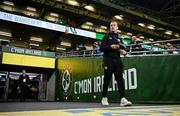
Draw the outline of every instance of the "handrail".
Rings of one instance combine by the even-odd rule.
[[[162,43],[172,42],[176,41],[180,41],[180,38],[176,39],[174,39],[168,40],[158,41],[145,43],[138,43],[138,45],[153,44]],[[130,45],[126,45],[129,46],[135,45],[137,44],[132,44]]]
[[[134,46],[138,44],[134,44],[129,45],[125,46],[128,48],[129,46],[129,49],[127,49],[128,56],[141,55],[147,55],[162,54],[160,55],[167,54],[165,55],[170,54],[180,54],[180,49],[175,49],[159,48],[162,50],[156,50],[158,51],[153,50],[153,46],[158,46],[153,44],[162,43],[166,43],[171,42],[180,41],[180,39],[171,39],[173,40],[168,40],[160,41],[145,43],[138,43],[139,46],[140,45],[151,45],[150,47],[152,48],[150,49],[141,49],[133,51],[135,50],[131,48]],[[95,49],[93,50],[89,50],[75,51],[67,52],[59,54],[58,53],[58,57],[81,57],[96,56],[101,56],[104,54],[98,50],[100,49]]]

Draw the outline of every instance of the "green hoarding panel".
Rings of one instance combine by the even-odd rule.
[[[122,58],[124,65],[124,72],[123,76],[125,84],[126,94],[128,98],[134,102],[176,102],[180,101],[180,96],[179,92],[180,88],[180,77],[179,79],[180,72],[180,61],[179,63],[180,55],[174,56],[148,56],[126,57]],[[99,102],[102,96],[101,97],[103,78],[102,57],[80,57],[78,58],[62,58],[58,59],[58,64],[59,76],[57,76],[56,89],[56,98],[62,101],[72,101]],[[108,93],[108,97],[110,102],[119,102],[119,98],[117,90],[117,84],[113,76],[109,86]]]
[[[104,35],[105,34],[96,33],[96,39],[101,40],[103,39]]]
[[[2,51],[7,52],[16,53],[20,54],[24,54],[38,56],[46,57],[50,57],[54,58],[55,56],[55,52],[51,52],[38,50],[30,49],[23,48],[11,46],[2,46]]]

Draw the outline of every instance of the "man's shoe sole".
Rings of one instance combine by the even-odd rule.
[[[121,107],[130,106],[132,106],[132,104],[120,104]]]

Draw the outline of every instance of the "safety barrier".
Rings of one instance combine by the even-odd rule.
[[[165,55],[161,55],[155,56],[157,55],[134,57],[123,57],[122,59],[124,66],[124,73],[123,75],[127,97],[133,102],[140,103],[180,103],[180,96],[179,92],[180,84],[179,85],[180,80],[179,76],[180,68],[179,69],[180,64],[179,60],[180,56],[179,54],[175,55],[167,55],[163,54]],[[102,57],[68,57],[64,58],[60,57],[57,61],[57,67],[59,74],[56,79],[56,99],[62,101],[67,101],[90,102],[100,102],[102,96],[101,92],[102,92],[103,79],[104,77],[103,72],[102,61]],[[117,84],[115,80],[114,76],[113,76],[109,86],[108,92],[109,90],[108,97],[110,102],[119,102],[119,96],[117,90]]]
[[[174,39],[170,40],[158,41],[154,42],[142,43],[127,45],[126,47],[126,51],[128,51],[128,56],[141,55],[156,55],[154,54],[158,55],[162,55],[166,54],[164,55],[171,54],[180,54],[180,47],[178,48],[169,48],[167,47],[172,47],[174,46],[170,44],[171,42],[176,43],[174,42],[180,43],[180,39]],[[62,53],[57,56],[60,57],[81,57],[85,56],[83,57],[92,56],[101,56],[103,53],[98,50],[100,49],[97,49],[93,50],[87,50],[75,51]],[[137,49],[133,49],[134,46],[138,46],[136,45],[141,46],[141,47]],[[169,42],[170,46],[167,45]]]

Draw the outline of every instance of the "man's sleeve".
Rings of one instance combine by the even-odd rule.
[[[21,74],[19,77],[19,81],[21,81]]]
[[[30,83],[30,79],[29,75],[27,75],[28,83]]]
[[[101,52],[105,52],[112,51],[112,49],[110,45],[108,43],[108,37],[109,36],[105,35],[101,42],[100,49]]]
[[[18,83],[21,84],[22,80],[22,76],[20,74]]]

